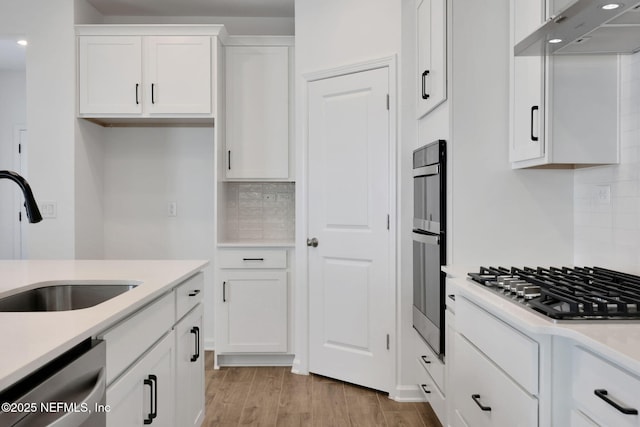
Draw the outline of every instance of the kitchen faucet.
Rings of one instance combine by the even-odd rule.
[[[37,223],[41,221],[42,217],[36,202],[29,184],[22,176],[12,171],[6,170],[0,170],[0,179],[5,178],[14,181],[22,190],[25,200],[24,205],[26,209],[26,213],[30,223]]]

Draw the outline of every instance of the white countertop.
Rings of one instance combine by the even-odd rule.
[[[636,374],[640,376],[640,321],[564,321],[556,322],[494,293],[467,278],[467,273],[479,271],[478,267],[447,266],[442,268],[447,274],[447,294],[453,293],[461,295],[476,303],[495,316],[525,333],[553,335],[569,338]]]
[[[90,308],[59,312],[0,312],[0,391],[9,386],[21,378],[87,338],[96,335],[111,325],[131,314],[205,267],[209,261],[176,261],[172,260],[144,261],[109,261],[43,260],[39,261],[0,261],[0,298],[25,290],[42,286],[42,282],[77,281],[123,281],[140,282],[139,286],[116,297]]]

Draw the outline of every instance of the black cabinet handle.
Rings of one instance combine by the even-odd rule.
[[[608,393],[606,389],[594,389],[594,394],[616,409],[620,412],[627,415],[637,415],[639,410],[632,408],[626,408],[621,406],[608,397]]]
[[[480,400],[480,395],[478,394],[473,394],[471,397],[478,406],[483,411],[491,411],[491,407],[489,406],[484,406],[480,403],[479,398]]]
[[[188,296],[190,296],[190,297],[198,295],[201,291],[198,289],[196,290],[195,290],[189,293]]]
[[[243,258],[243,261],[264,261],[264,258]]]
[[[228,150],[228,170],[231,170],[231,150]]]
[[[190,358],[190,361],[193,362],[197,361],[200,356],[200,332],[199,327],[193,327],[189,332],[195,335],[195,351],[194,355]]]
[[[153,82],[151,85],[151,96],[152,104],[155,104],[155,85]]]
[[[426,388],[428,386],[425,384],[421,384],[421,387],[426,394],[430,394],[432,392]]]
[[[223,302],[226,302],[226,282],[223,282]]]
[[[429,70],[425,70],[422,74],[422,99],[427,99],[431,96],[430,95],[426,93],[426,78],[429,74],[430,72]]]
[[[428,360],[426,355],[422,355],[421,357],[425,364],[430,364],[431,362],[432,361]]]
[[[136,105],[139,105],[139,83],[136,83],[135,92]]]
[[[534,135],[534,112],[539,110],[539,106],[533,106],[531,107],[530,126],[530,136],[532,141],[538,141],[539,137]]]
[[[150,388],[150,411],[147,418],[143,421],[145,425],[152,424],[153,420],[157,417],[157,376],[150,374],[147,379],[143,381],[144,385],[148,385]]]

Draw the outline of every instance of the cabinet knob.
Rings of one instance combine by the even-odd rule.
[[[314,237],[315,238],[307,239],[307,246],[312,247],[317,247],[318,245],[318,239]]]

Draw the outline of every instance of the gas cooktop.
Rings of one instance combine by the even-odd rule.
[[[640,319],[640,277],[633,275],[597,267],[538,267],[534,268],[500,267],[480,267],[480,271],[467,273],[472,280],[503,296],[556,320],[591,320]]]

